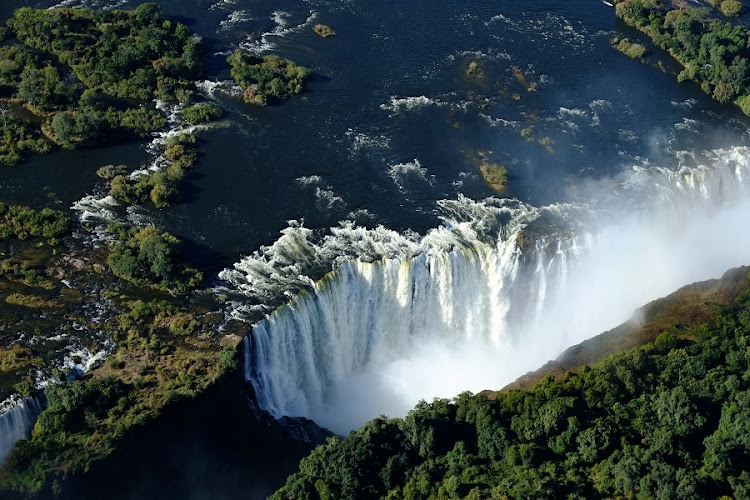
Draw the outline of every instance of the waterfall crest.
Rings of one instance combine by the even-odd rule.
[[[0,464],[2,464],[13,449],[17,441],[30,438],[31,431],[39,415],[45,407],[45,400],[43,395],[25,399],[11,408],[0,416]]]
[[[245,377],[254,386],[260,407],[275,415],[306,416],[342,434],[379,414],[402,415],[421,398],[450,397],[462,391],[498,388],[550,359],[569,346],[627,320],[635,308],[692,281],[714,277],[730,267],[750,262],[750,238],[741,230],[749,205],[750,149],[736,148],[683,158],[676,170],[643,165],[597,186],[586,186],[586,202],[533,207],[514,200],[446,200],[438,203],[444,223],[420,239],[379,228],[371,231],[344,225],[316,242],[305,228],[290,227],[275,246],[249,257],[221,275],[258,304],[279,288],[299,290],[294,298],[257,323],[245,341]],[[315,282],[309,274],[328,265],[334,270]]]

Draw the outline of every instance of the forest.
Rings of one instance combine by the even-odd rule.
[[[678,74],[678,81],[696,81],[702,90],[721,103],[735,103],[745,114],[750,115],[750,48],[748,44],[750,32],[744,27],[712,18],[708,8],[667,9],[658,0],[620,0],[615,2],[617,16],[627,24],[636,28],[648,35],[655,44],[668,52],[681,63],[684,69]]]
[[[548,375],[532,389],[473,395],[465,392],[454,399],[420,403],[403,419],[376,418],[344,439],[332,438],[300,463],[300,469],[272,499],[340,499],[385,498],[389,499],[618,498],[696,499],[705,498],[750,498],[750,366],[750,294],[746,289],[719,313],[714,323],[688,330],[678,328],[661,333],[653,343],[609,357],[606,361],[566,373],[559,381]]]

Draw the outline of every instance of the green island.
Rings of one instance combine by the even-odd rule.
[[[309,78],[310,73],[308,69],[293,62],[274,55],[270,55],[259,57],[237,50],[229,56],[227,60],[231,67],[231,74],[235,81],[243,90],[243,98],[245,102],[263,106],[270,102],[280,100],[301,92],[305,81]]]
[[[680,9],[667,7],[665,2],[657,0],[615,0],[616,15],[627,24],[648,35],[654,44],[670,53],[684,68],[678,75],[678,81],[696,81],[702,90],[721,103],[735,103],[746,115],[750,115],[750,50],[746,44],[750,33],[744,27],[715,19],[710,16],[710,9],[690,7]],[[719,6],[728,16],[737,10],[733,5],[723,1]],[[624,48],[617,48],[634,58],[641,49]]]
[[[41,9],[19,8],[8,22],[7,39],[0,46],[0,109],[3,119],[3,132],[0,136],[0,165],[15,165],[26,152],[45,153],[57,146],[67,149],[104,146],[112,143],[141,138],[166,126],[166,118],[149,102],[154,99],[188,102],[193,94],[193,82],[204,74],[204,58],[199,40],[185,25],[162,19],[157,4],[146,3],[131,11],[96,11],[89,9]]]
[[[336,31],[335,31],[330,27],[324,24],[317,24],[313,27],[313,31],[318,35],[323,38],[327,38],[332,37],[337,35]]]
[[[561,373],[537,374],[535,385],[528,389],[511,389],[419,403],[404,419],[377,418],[344,439],[331,438],[302,461],[299,469],[271,499],[347,499],[370,498],[397,499],[576,498],[747,498],[750,493],[750,475],[746,467],[750,445],[750,395],[748,346],[750,342],[750,280],[747,267],[728,272],[722,280],[686,288],[645,308],[649,319],[639,331],[595,341],[608,343],[601,361]],[[643,344],[622,352],[620,342]],[[702,313],[689,321],[693,309]]]
[[[640,60],[641,59],[648,55],[648,50],[644,45],[634,42],[627,38],[621,38],[616,36],[609,42],[613,47],[620,52],[631,58]]]

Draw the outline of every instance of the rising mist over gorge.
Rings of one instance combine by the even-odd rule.
[[[261,407],[277,415],[305,416],[343,435],[379,414],[402,416],[419,400],[502,387],[524,373],[534,369],[572,345],[627,320],[636,308],[687,283],[719,276],[725,269],[743,264],[750,256],[750,235],[740,229],[750,205],[750,151],[746,147],[708,152],[674,170],[643,164],[608,181],[600,181],[598,194],[590,185],[588,200],[542,207],[489,199],[478,203],[465,199],[441,202],[444,224],[416,242],[394,236],[391,243],[372,232],[375,252],[333,265],[337,269],[257,325],[246,341],[246,378],[253,384]],[[344,246],[340,232],[315,243],[304,237],[294,240],[297,246],[281,246],[237,264],[235,270],[223,273],[225,278],[249,289],[263,259],[285,261],[284,251],[320,260],[331,254],[326,246]],[[310,268],[325,266],[326,262],[310,261]],[[371,233],[361,231],[359,238],[366,242]]]

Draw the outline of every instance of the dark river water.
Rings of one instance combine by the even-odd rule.
[[[210,95],[227,113],[223,126],[201,133],[200,158],[186,188],[184,202],[164,210],[149,209],[144,216],[196,244],[203,268],[213,274],[263,245],[271,244],[291,220],[303,221],[308,228],[328,228],[347,218],[367,227],[381,224],[396,230],[412,229],[421,233],[437,224],[434,201],[463,194],[476,200],[497,194],[480,178],[476,162],[481,156],[505,164],[511,176],[507,195],[537,205],[571,199],[571,188],[589,179],[612,175],[647,158],[652,162],[671,161],[666,149],[723,147],[746,141],[745,126],[733,108],[717,108],[693,85],[676,85],[671,62],[665,61],[666,73],[627,58],[610,48],[608,41],[617,30],[628,31],[615,18],[613,9],[601,1],[408,2],[397,0],[383,2],[187,1],[159,1],[166,15],[183,21],[201,36],[209,54],[209,81],[229,79],[225,54],[239,46],[258,52],[280,54],[312,69],[314,75],[303,96],[273,107],[256,108],[218,90]],[[65,152],[35,158],[19,167],[0,171],[0,194],[7,201],[44,200],[51,190],[67,205],[93,190],[98,179],[92,172],[104,163],[136,163],[148,160],[142,146],[134,145],[99,151]],[[27,2],[7,1],[0,6],[0,17],[8,17],[17,5],[50,6],[132,7],[138,2],[110,1]],[[326,40],[310,30],[318,21],[332,26],[340,35]],[[550,150],[520,135],[529,126],[534,138],[554,140]],[[472,62],[477,62],[478,76],[469,79],[465,73]]]
[[[201,36],[208,55],[208,80],[200,85],[200,94],[225,110],[223,121],[198,132],[200,157],[188,179],[182,201],[162,210],[147,207],[130,214],[133,221],[154,223],[185,239],[193,262],[220,286],[235,287],[219,279],[219,272],[280,240],[280,232],[294,233],[304,226],[321,238],[346,220],[354,227],[389,230],[415,241],[440,224],[450,229],[439,209],[443,200],[461,200],[465,204],[491,197],[512,198],[532,207],[586,204],[613,180],[637,169],[678,169],[691,153],[748,146],[747,121],[738,110],[712,102],[695,84],[676,84],[676,63],[653,55],[647,65],[630,59],[611,48],[608,41],[618,32],[641,41],[642,36],[616,21],[613,8],[600,0],[447,1],[365,0],[159,0],[166,17],[182,21]],[[86,195],[103,192],[94,170],[107,163],[125,163],[135,168],[153,159],[143,143],[102,150],[52,153],[0,171],[0,201],[42,204],[54,199],[68,207]],[[226,55],[237,48],[254,52],[278,54],[310,68],[314,74],[302,95],[263,109],[244,104],[231,89]],[[111,0],[66,0],[61,3],[5,0],[0,5],[0,17],[7,18],[18,5],[129,8],[139,2]],[[498,193],[483,181],[478,169],[482,160],[504,164],[510,173],[508,190]],[[277,474],[252,474],[251,497],[260,497],[274,490],[289,467],[289,457],[279,458]],[[280,279],[272,292],[251,290],[257,319],[284,301],[286,284]],[[237,463],[209,471],[217,484],[231,475],[234,494],[243,490]],[[319,269],[295,271],[319,279],[339,256],[332,250]],[[328,24],[339,34],[324,40],[311,31],[315,23]],[[197,498],[218,491],[204,484]],[[612,205],[609,215],[616,217],[621,205]],[[750,256],[750,247],[741,247],[743,257]]]

